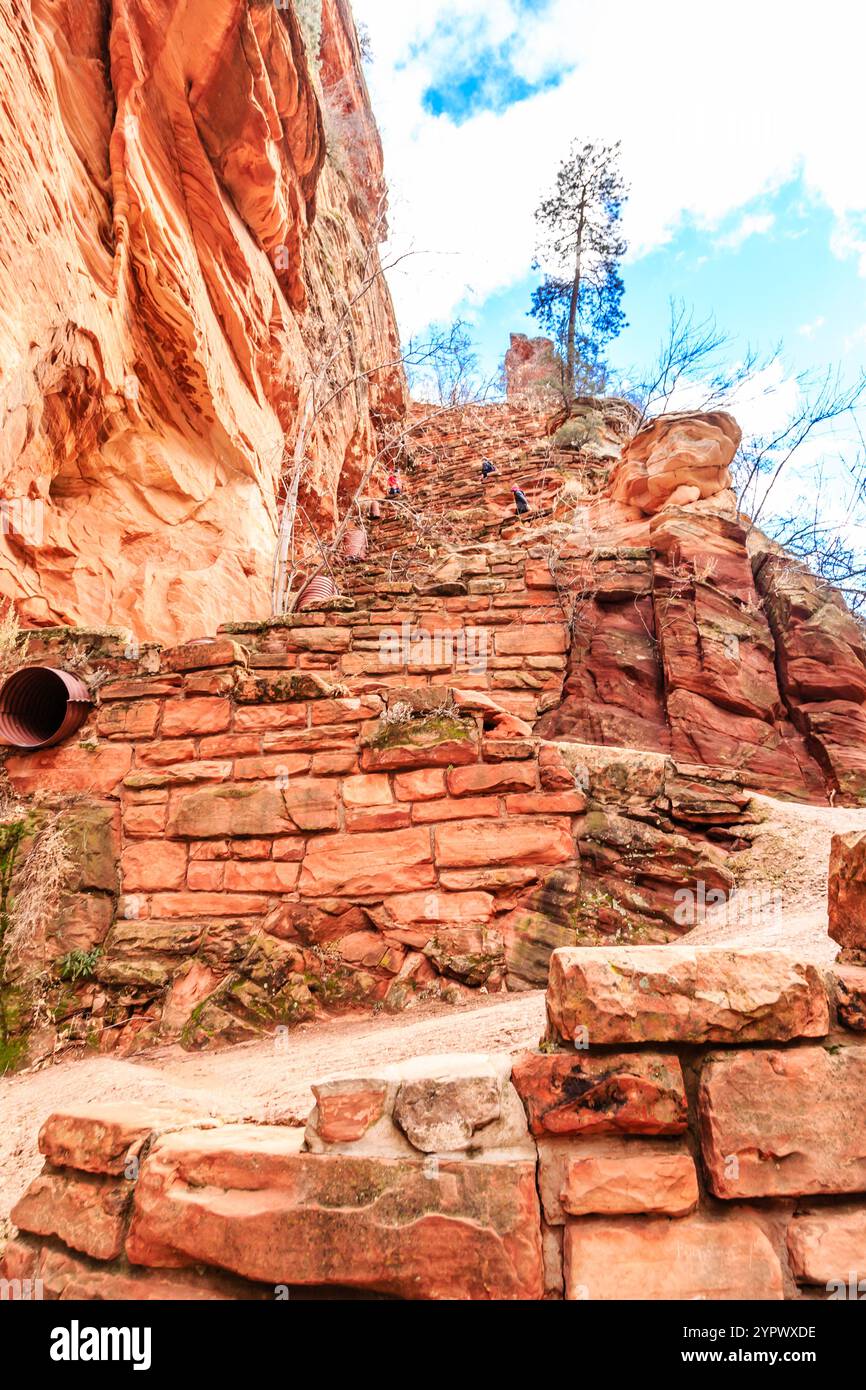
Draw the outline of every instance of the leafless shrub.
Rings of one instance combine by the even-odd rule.
[[[398,701],[383,711],[378,718],[383,728],[393,724],[405,723],[412,719],[413,712],[412,707],[408,702]]]
[[[63,662],[64,669],[79,675],[91,693],[95,693],[104,683],[110,679],[111,673],[106,667],[92,667],[90,653],[80,643],[76,643],[64,653]]]
[[[717,558],[714,556],[708,556],[695,560],[693,568],[695,582],[704,583],[709,581],[715,573],[717,568]]]
[[[12,907],[8,949],[10,958],[23,959],[38,940],[48,924],[55,918],[74,865],[65,829],[57,813],[53,813],[36,832],[20,868]]]
[[[18,616],[12,601],[8,600],[0,615],[0,677],[7,675],[26,661],[29,638],[22,633]]]

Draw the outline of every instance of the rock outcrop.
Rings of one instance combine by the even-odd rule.
[[[719,411],[708,414],[674,414],[658,417],[642,427],[623,450],[622,460],[612,475],[610,494],[613,500],[635,508],[643,515],[653,515],[665,507],[674,507],[718,497],[730,488],[729,468],[741,440],[741,430],[729,414]]]
[[[318,421],[301,502],[321,535],[332,525],[338,488],[349,493],[378,446],[378,430],[405,409],[401,369],[373,370],[399,357],[397,332],[385,280],[375,275],[385,195],[381,151],[364,81],[357,38],[346,0],[322,0],[320,45],[303,30],[293,5],[222,0],[84,0],[3,2],[0,9],[4,106],[0,116],[0,168],[5,189],[0,244],[0,485],[7,503],[0,549],[0,585],[28,626],[61,623],[124,626],[145,638],[176,641],[214,631],[228,612],[266,616],[274,551],[279,474],[296,427],[299,401],[350,302],[373,275],[339,335],[341,384],[359,376]]]
[[[512,334],[504,362],[505,383],[508,402],[518,406],[563,405],[563,365],[552,340],[541,337],[530,340],[525,334]]]

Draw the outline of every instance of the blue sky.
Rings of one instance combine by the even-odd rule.
[[[694,307],[698,319],[712,316],[735,343],[769,351],[780,341],[792,371],[810,370],[831,360],[854,373],[866,360],[866,287],[852,258],[840,259],[829,251],[834,221],[826,208],[809,202],[799,179],[727,220],[716,233],[692,225],[681,228],[665,246],[625,264],[625,310],[630,324],[610,350],[611,361],[622,372],[651,360],[667,321],[670,296]],[[528,310],[538,275],[530,271],[523,278],[477,305],[466,297],[456,309],[471,320],[486,371],[493,372],[511,332],[541,333]],[[774,218],[773,226],[736,244],[735,237],[745,217]]]
[[[493,374],[514,331],[539,332],[528,315],[535,236],[534,211],[574,138],[621,141],[623,170],[632,189],[624,224],[630,247],[624,270],[628,327],[610,355],[620,370],[651,361],[667,321],[669,296],[680,298],[700,316],[713,314],[735,344],[767,349],[782,341],[786,376],[836,363],[851,377],[866,363],[866,161],[862,154],[862,55],[866,49],[866,7],[824,0],[819,23],[806,0],[727,0],[724,6],[695,5],[694,0],[622,0],[612,12],[608,0],[434,0],[398,6],[391,0],[354,0],[355,14],[368,28],[375,57],[367,73],[382,134],[391,193],[392,254],[416,251],[390,278],[404,337],[459,316],[472,322],[486,372]],[[792,392],[776,391],[774,400],[754,403],[752,426],[774,424],[773,411],[790,407]]]

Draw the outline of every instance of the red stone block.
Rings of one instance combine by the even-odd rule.
[[[310,843],[302,868],[299,890],[305,897],[330,896],[374,896],[378,898],[390,894],[433,886],[435,882],[429,831],[419,828],[380,833],[325,836]]]
[[[145,744],[136,748],[135,753],[136,771],[145,768],[154,767],[158,768],[188,762],[196,761],[196,747],[192,740],[181,741],[169,740]]]
[[[373,695],[318,701],[312,705],[312,725],[328,724],[335,725],[346,723],[359,723],[376,717],[384,707],[381,697]]]
[[[788,1050],[739,1051],[710,1059],[702,1070],[698,1101],[704,1163],[711,1189],[719,1198],[746,1200],[756,1197],[782,1197],[866,1191],[866,1046],[853,1044],[833,1050],[808,1045]]]
[[[403,770],[415,768],[454,767],[478,762],[479,744],[476,738],[456,739],[446,737],[437,742],[434,734],[427,738],[411,743],[363,747],[361,751],[361,766],[364,771],[391,770]]]
[[[401,801],[434,801],[446,795],[445,770],[438,768],[425,768],[412,771],[398,773],[394,778],[394,789],[397,799]]]
[[[147,701],[141,700],[128,703],[120,702],[112,702],[98,709],[96,716],[96,726],[98,734],[103,737],[133,740],[152,738],[155,734],[162,706],[159,701]]]
[[[236,859],[259,860],[270,858],[272,842],[268,839],[240,839],[231,843],[231,857]]]
[[[577,853],[569,822],[561,820],[516,819],[503,823],[480,821],[440,826],[435,831],[436,861],[442,868],[483,867],[521,863],[546,865],[566,862],[575,858]]]
[[[152,1135],[190,1121],[191,1112],[180,1107],[170,1108],[121,1101],[86,1105],[70,1105],[48,1116],[39,1132],[39,1151],[51,1165],[92,1173],[120,1176],[128,1170],[129,1162]]]
[[[467,820],[475,818],[498,819],[500,814],[498,801],[495,796],[454,800],[447,798],[442,800],[415,803],[412,807],[412,819],[414,824],[429,824],[455,820]]]
[[[566,814],[571,815],[584,813],[587,805],[586,798],[577,791],[556,793],[506,796],[506,811],[508,815],[521,815],[544,814],[551,815]]]
[[[224,635],[208,641],[188,643],[162,652],[161,659],[164,669],[178,672],[195,671],[234,665],[246,666],[248,654],[245,648]]]
[[[345,822],[345,829],[351,833],[381,831],[405,828],[410,825],[412,818],[409,807],[394,806],[353,810],[347,808]]]
[[[124,809],[123,823],[124,833],[129,836],[149,836],[158,835],[165,829],[168,811],[167,803],[160,805],[130,805]]]
[[[229,892],[247,892],[284,893],[293,892],[296,887],[300,870],[297,862],[276,862],[268,861],[229,861],[225,866],[225,889]]]
[[[131,767],[133,748],[116,742],[87,748],[80,744],[69,743],[28,754],[8,754],[5,765],[11,788],[24,795],[48,791],[66,793],[80,792],[101,795],[117,794],[121,783]]]
[[[303,838],[282,837],[275,839],[272,843],[272,857],[275,861],[288,862],[297,862],[303,859],[307,842]]]
[[[236,733],[275,731],[290,729],[304,729],[307,724],[307,704],[297,703],[241,706],[235,709],[233,727]]]
[[[288,629],[285,634],[285,647],[290,652],[307,652],[333,654],[347,652],[351,643],[351,632],[349,628],[319,626],[321,627],[296,628]]]
[[[495,652],[499,655],[555,654],[568,652],[567,630],[564,625],[556,624],[547,625],[535,623],[498,631],[495,636]]]
[[[286,753],[300,753],[326,751],[350,751],[355,755],[357,747],[357,729],[350,725],[326,725],[308,729],[287,730],[278,730],[264,733],[263,744],[265,753],[288,752]]]
[[[644,1044],[648,1042],[710,1042],[785,1041],[793,1038],[824,1036],[829,1030],[829,1008],[826,990],[817,967],[781,951],[756,948],[738,950],[683,945],[567,948],[553,952],[546,1003],[552,1032],[563,1041],[587,1032],[592,1045]]]
[[[187,849],[185,844],[165,839],[137,841],[124,849],[121,860],[123,892],[148,892],[164,889],[183,888],[186,881]]]
[[[206,758],[240,758],[258,755],[261,751],[261,739],[256,733],[248,734],[226,734],[209,736],[201,739],[199,746],[201,757]]]
[[[791,1221],[787,1235],[787,1245],[794,1277],[799,1283],[817,1285],[830,1294],[845,1298],[853,1296],[861,1301],[865,1290],[861,1281],[866,1280],[866,1205],[819,1206],[809,1211],[798,1211]]]
[[[70,1247],[98,1260],[112,1261],[122,1253],[133,1184],[122,1179],[63,1171],[43,1173],[37,1177],[12,1209],[11,1219],[20,1230],[43,1236],[57,1237]]]
[[[248,916],[258,916],[268,911],[270,904],[267,898],[256,894],[192,892],[169,892],[154,895],[151,904],[152,915],[157,918]]]
[[[348,778],[342,785],[342,796],[345,805],[354,809],[387,806],[393,805],[393,797],[389,779],[386,774],[362,774]]]
[[[316,776],[350,776],[359,773],[359,761],[355,751],[332,751],[318,752],[313,754],[311,765],[311,775]]]
[[[186,696],[230,696],[234,694],[237,676],[236,669],[204,671],[187,675],[184,680],[184,691]]]
[[[540,1215],[532,1157],[438,1159],[434,1172],[423,1154],[378,1156],[298,1152],[303,1134],[278,1127],[236,1126],[163,1138],[152,1149],[136,1186],[134,1218],[126,1249],[132,1263],[158,1265],[183,1263],[214,1265],[272,1285],[332,1285],[373,1290],[408,1299],[540,1299],[543,1292]]]
[[[278,777],[293,777],[304,774],[309,768],[310,761],[307,757],[288,754],[272,754],[265,756],[238,758],[234,766],[234,774],[238,781],[255,780],[271,780]]]
[[[654,1052],[599,1055],[572,1052],[551,1054],[529,1053],[515,1063],[511,1078],[526,1108],[531,1132],[537,1136],[619,1132],[627,1134],[666,1135],[682,1133],[686,1127],[688,1110],[682,1071],[678,1058]]]
[[[783,1279],[779,1260],[768,1238],[756,1220],[739,1211],[717,1219],[699,1213],[677,1221],[659,1217],[632,1218],[588,1217],[567,1224],[564,1237],[565,1295],[567,1300],[603,1301],[712,1300],[757,1301],[783,1299]]]
[[[191,861],[187,868],[186,886],[192,892],[202,892],[211,893],[220,891],[224,887],[225,867],[224,863],[216,861]]]
[[[107,683],[100,688],[99,693],[100,705],[114,700],[157,699],[176,694],[182,686],[181,676],[166,674],[155,678],[139,677],[125,678]]]
[[[383,1116],[388,1086],[380,1081],[336,1080],[315,1085],[311,1088],[316,1099],[316,1107],[308,1122],[323,1143],[350,1143],[358,1140]]]
[[[504,763],[492,765],[479,764],[469,767],[454,768],[447,773],[448,792],[454,797],[536,790],[536,775],[534,766],[526,762]]]
[[[164,737],[198,736],[219,733],[229,728],[232,707],[227,699],[204,698],[175,699],[167,703],[162,720],[161,732]]]

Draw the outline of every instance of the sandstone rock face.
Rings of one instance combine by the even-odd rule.
[[[829,935],[845,949],[866,953],[866,832],[852,832],[847,834],[834,836],[831,847],[829,875]]]
[[[782,1268],[769,1240],[755,1220],[739,1213],[720,1221],[697,1215],[674,1221],[659,1218],[610,1220],[592,1217],[567,1227],[565,1234],[565,1298],[573,1300],[641,1300],[707,1298],[717,1300],[777,1300],[783,1298]]]
[[[866,792],[866,646],[862,630],[847,608],[842,595],[824,585],[799,564],[785,555],[773,553],[758,556],[755,562],[756,580],[775,639],[781,688],[795,724],[807,740],[838,799],[851,804],[862,804]]]
[[[706,414],[675,414],[659,417],[643,427],[627,446],[612,482],[611,497],[646,514],[654,514],[664,506],[679,506],[717,496],[730,487],[729,468],[741,440],[741,431],[732,417],[723,411]]]
[[[866,1191],[866,1048],[860,1045],[836,1048],[802,1047],[785,1052],[774,1050],[736,1053],[710,1060],[703,1069],[698,1097],[704,1161],[712,1191],[721,1198],[741,1199]]]
[[[20,499],[20,523],[2,535],[0,585],[27,623],[118,624],[148,638],[177,639],[214,631],[226,616],[268,612],[279,468],[312,363],[305,323],[325,342],[343,306],[360,288],[366,254],[381,235],[382,163],[351,16],[345,0],[323,4],[321,52],[309,54],[293,5],[123,0],[113,5],[34,2],[2,13],[4,106],[0,127],[5,203],[0,271],[3,307],[0,470],[5,496]],[[332,522],[338,484],[350,491],[376,448],[376,423],[402,413],[405,389],[400,371],[390,367],[336,401],[320,424],[312,453],[319,460],[302,488],[305,507],[323,533]],[[357,305],[344,334],[345,349],[357,369],[368,371],[399,356],[393,311],[381,276]]]
[[[583,1032],[591,1045],[654,1042],[713,1042],[780,1041],[798,1037],[822,1037],[829,1031],[829,1004],[820,971],[780,951],[749,949],[736,951],[674,946],[662,949],[642,947],[621,950],[604,948],[558,950],[552,957],[547,1002],[550,1029],[561,1041],[579,1039]]]

